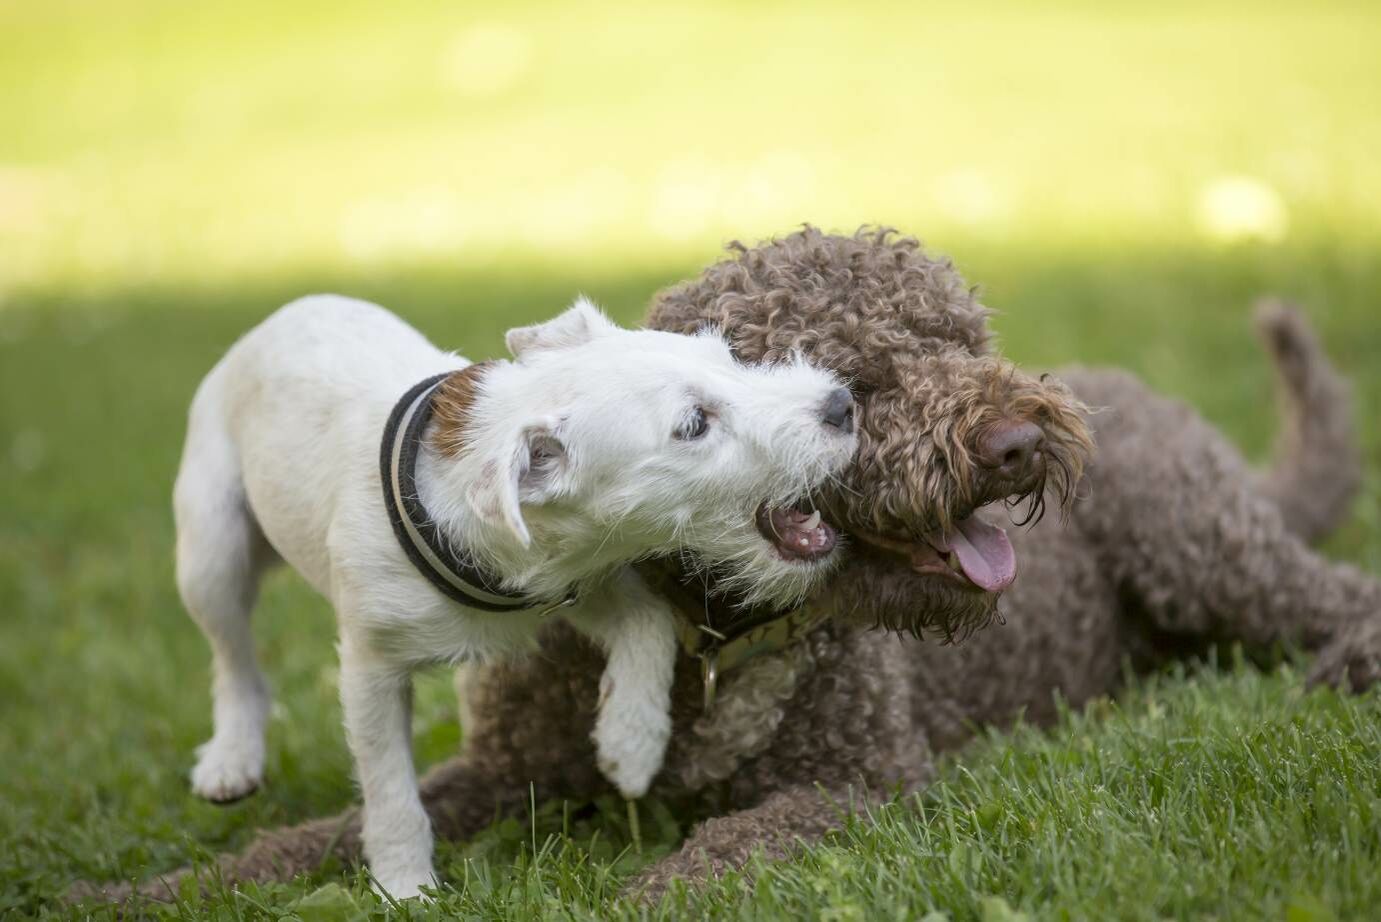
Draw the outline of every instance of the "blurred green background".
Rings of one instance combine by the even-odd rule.
[[[270,579],[256,628],[277,695],[268,790],[224,811],[192,800],[184,788],[193,748],[209,733],[207,651],[172,589],[169,498],[187,403],[197,381],[233,339],[283,301],[309,291],[338,290],[382,301],[442,343],[475,358],[496,354],[504,328],[552,314],[580,290],[634,323],[654,292],[719,257],[723,242],[788,232],[803,221],[847,232],[868,221],[892,224],[951,255],[993,308],[1005,351],[1023,364],[1118,363],[1194,404],[1259,459],[1274,433],[1269,372],[1249,332],[1249,302],[1265,292],[1298,298],[1358,391],[1359,424],[1369,457],[1367,492],[1328,552],[1381,572],[1381,426],[1381,8],[1374,3],[1258,4],[1248,2],[513,4],[124,0],[0,0],[0,913],[39,913],[72,877],[136,875],[244,841],[254,828],[321,813],[353,797],[335,700],[331,613],[289,573]],[[454,704],[445,676],[429,677],[419,691],[418,752],[425,763],[455,750]],[[1274,912],[1288,896],[1276,873],[1233,873],[1243,912]],[[1224,721],[1249,727],[1273,719],[1252,701],[1289,699],[1290,679],[1266,679]],[[1365,906],[1368,894],[1315,861],[1315,889],[1336,907]],[[1186,867],[1201,850],[1186,837]]]
[[[1210,2],[650,4],[269,2],[46,2],[0,4],[0,244],[5,260],[0,282],[11,301],[27,286],[238,281],[266,274],[434,261],[456,269],[515,262],[616,268],[670,259],[703,262],[727,236],[763,237],[804,221],[848,229],[864,221],[892,221],[953,248],[960,242],[1217,245],[1248,237],[1296,247],[1302,239],[1375,237],[1381,192],[1378,43],[1381,27],[1375,5]]]

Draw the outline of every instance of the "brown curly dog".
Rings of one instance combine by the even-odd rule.
[[[780,857],[838,824],[842,805],[927,783],[934,752],[962,744],[975,724],[1053,717],[1055,691],[1075,705],[1117,688],[1125,658],[1145,667],[1222,640],[1261,650],[1281,642],[1319,651],[1313,679],[1361,688],[1381,675],[1381,583],[1351,567],[1327,561],[1305,546],[1337,524],[1361,477],[1346,391],[1299,315],[1282,308],[1265,310],[1259,320],[1282,383],[1287,420],[1279,458],[1261,475],[1195,413],[1118,371],[1064,370],[1057,381],[1023,373],[993,354],[986,312],[949,262],[927,257],[914,241],[881,231],[831,237],[810,228],[751,249],[736,245],[730,258],[656,298],[650,325],[676,331],[721,325],[746,361],[773,360],[796,350],[850,378],[858,400],[862,451],[850,475],[821,501],[827,516],[851,541],[849,563],[811,608],[810,629],[723,674],[712,712],[704,712],[701,664],[687,654],[678,665],[673,743],[655,792],[707,817],[678,852],[645,869],[629,890],[656,897],[673,879],[694,880],[743,864],[754,851]],[[589,742],[601,668],[595,653],[557,627],[538,658],[477,669],[464,683],[478,721],[467,728],[464,754],[432,771],[422,785],[437,836],[465,839],[502,814],[523,811],[533,784],[539,798],[586,799],[606,791]],[[327,854],[358,858],[358,825],[347,815],[262,834],[242,854],[223,856],[218,871],[227,880],[278,878],[314,869]],[[664,583],[728,624],[745,617],[706,574],[679,574],[673,566]],[[1006,536],[984,519],[1005,500],[1030,524]],[[142,885],[148,896],[166,895],[184,870]],[[955,647],[913,639],[932,634],[969,637]],[[999,611],[1004,623],[974,632]]]

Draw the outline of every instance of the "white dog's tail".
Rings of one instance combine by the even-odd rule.
[[[1273,361],[1277,376],[1281,425],[1273,460],[1260,477],[1260,488],[1277,503],[1290,531],[1307,541],[1318,541],[1340,526],[1361,486],[1362,471],[1361,454],[1353,416],[1350,387],[1333,366],[1301,311],[1279,300],[1264,300],[1256,306],[1256,322],[1258,331]]]

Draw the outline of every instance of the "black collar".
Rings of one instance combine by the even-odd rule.
[[[763,606],[750,607],[740,604],[738,599],[718,592],[713,575],[690,572],[676,557],[662,557],[639,562],[637,569],[646,582],[679,610],[685,621],[699,632],[699,644],[687,645],[687,652],[694,656],[705,650],[733,642],[761,627],[789,616],[795,610]]]
[[[433,413],[432,397],[439,385],[448,375],[443,373],[419,382],[402,396],[389,415],[381,442],[380,467],[385,505],[396,538],[412,564],[441,592],[462,605],[490,612],[506,612],[530,609],[541,605],[541,600],[503,590],[498,579],[482,570],[467,551],[454,549],[442,534],[421,502],[416,485],[416,467],[426,427]],[[575,599],[571,593],[563,603],[568,604]]]

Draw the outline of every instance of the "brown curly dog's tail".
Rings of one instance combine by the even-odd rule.
[[[1260,487],[1279,507],[1290,531],[1309,542],[1319,541],[1338,527],[1345,518],[1362,482],[1362,458],[1352,411],[1351,389],[1334,367],[1302,313],[1292,305],[1278,299],[1263,299],[1255,307],[1256,327],[1273,361],[1277,378],[1282,424],[1271,466],[1261,474]]]

